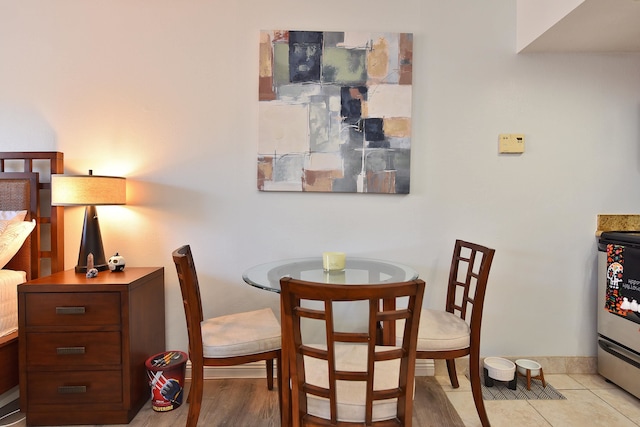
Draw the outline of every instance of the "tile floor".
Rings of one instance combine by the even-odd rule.
[[[533,400],[485,401],[485,405],[492,427],[536,427],[551,426],[555,427],[640,426],[640,400],[614,385],[605,381],[602,376],[589,374],[545,374],[545,380],[565,396],[567,400]],[[437,376],[436,378],[467,427],[477,427],[481,426],[472,398],[469,382],[465,376],[459,376],[460,388],[452,389],[447,376]]]

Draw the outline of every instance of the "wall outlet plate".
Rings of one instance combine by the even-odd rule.
[[[499,153],[524,153],[524,146],[525,138],[524,134],[499,134]]]

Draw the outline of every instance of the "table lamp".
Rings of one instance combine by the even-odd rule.
[[[97,214],[96,205],[126,205],[126,179],[121,177],[102,176],[94,175],[90,169],[88,175],[64,175],[54,174],[51,178],[51,201],[53,206],[86,206],[83,228],[77,264],[75,268],[76,273],[87,272],[87,262],[89,253],[93,255],[94,268],[100,271],[107,270],[108,266],[104,252]]]

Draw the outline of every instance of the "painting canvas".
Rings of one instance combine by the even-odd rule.
[[[258,189],[262,191],[288,191],[409,194],[410,185],[411,114],[413,37],[411,33],[379,33],[276,30],[260,32],[259,61]]]

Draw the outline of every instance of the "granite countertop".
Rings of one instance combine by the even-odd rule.
[[[609,231],[640,231],[640,214],[598,214],[597,219],[597,224],[596,237],[600,236],[602,232]]]

